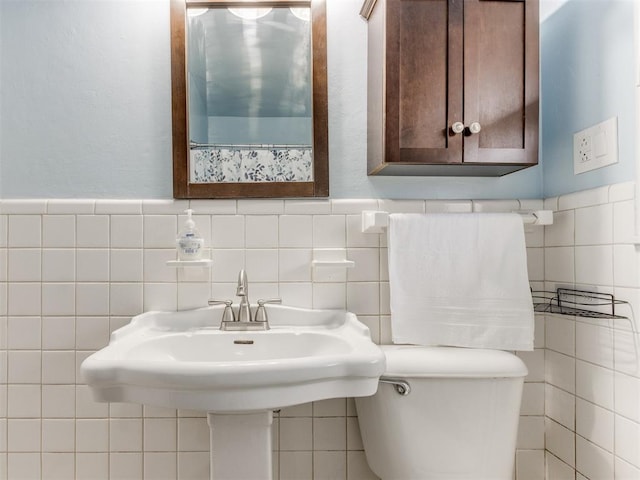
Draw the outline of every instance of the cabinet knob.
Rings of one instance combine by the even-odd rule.
[[[451,131],[455,134],[459,134],[463,132],[465,128],[464,124],[461,122],[456,122],[451,125]]]
[[[470,124],[469,129],[470,133],[472,134],[476,134],[480,132],[482,128],[480,123],[478,122],[474,122]]]

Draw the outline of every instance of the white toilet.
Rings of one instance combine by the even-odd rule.
[[[520,405],[524,378],[528,373],[525,365],[518,357],[505,351],[448,347],[429,347],[398,345],[381,346],[386,356],[387,368],[375,396],[356,398],[357,413],[367,460],[372,470],[383,480],[512,480]]]

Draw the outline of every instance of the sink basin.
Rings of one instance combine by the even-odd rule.
[[[384,369],[384,354],[371,340],[368,328],[359,322],[354,314],[342,311],[305,309],[275,305],[268,307],[271,330],[242,332],[218,330],[223,307],[212,307],[180,312],[147,312],[132,319],[131,323],[113,333],[109,345],[86,359],[81,366],[81,374],[98,402],[128,402],[174,408],[201,410],[216,413],[241,413],[270,410],[328,398],[372,395],[377,390],[378,380]]]

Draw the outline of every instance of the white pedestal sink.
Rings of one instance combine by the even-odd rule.
[[[298,404],[330,398],[368,396],[377,390],[379,376],[384,372],[384,354],[370,339],[369,330],[349,311],[315,310],[273,305],[268,307],[271,330],[242,332],[220,331],[218,327],[223,307],[212,307],[180,312],[149,312],[133,318],[130,324],[112,333],[109,345],[86,359],[81,366],[81,374],[98,402],[128,402],[173,408],[207,411],[211,433],[211,478],[216,480],[239,479],[271,479],[271,430],[272,410]]]

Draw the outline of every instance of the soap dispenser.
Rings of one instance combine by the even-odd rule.
[[[192,217],[193,211],[191,208],[184,211],[187,215],[187,218],[182,229],[177,236],[176,243],[179,260],[188,261],[201,260],[204,241],[198,230]]]

